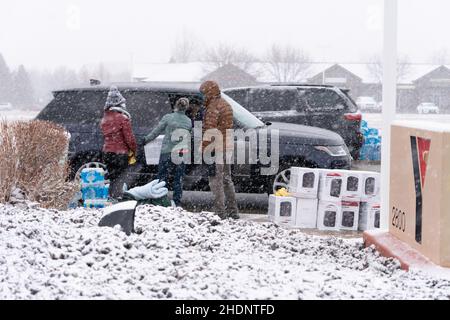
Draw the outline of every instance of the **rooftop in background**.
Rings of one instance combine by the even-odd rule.
[[[133,65],[133,73],[132,78],[137,81],[164,82],[200,82],[203,76],[204,76],[208,73],[205,69],[204,64],[199,62],[195,62],[191,63],[138,63]]]

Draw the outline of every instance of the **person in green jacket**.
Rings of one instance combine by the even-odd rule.
[[[145,137],[145,145],[157,138],[160,134],[164,133],[164,138],[162,142],[162,148],[159,162],[157,179],[167,182],[169,171],[174,172],[173,201],[177,207],[181,206],[182,193],[183,187],[183,181],[185,173],[185,163],[175,164],[172,160],[172,154],[181,156],[186,153],[190,153],[190,149],[191,141],[189,133],[192,131],[192,124],[191,120],[185,113],[189,106],[189,98],[180,98],[175,104],[173,113],[165,115],[161,120],[158,125],[150,134]],[[180,134],[175,134],[174,138],[173,136],[174,131],[177,133],[184,132],[184,138],[180,138]]]

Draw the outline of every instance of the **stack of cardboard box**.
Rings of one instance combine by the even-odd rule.
[[[380,175],[376,173],[372,172],[360,172],[362,179],[362,186],[360,206],[359,223],[358,230],[363,231],[375,229],[380,227]]]
[[[298,228],[313,229],[317,227],[317,218],[318,196],[320,174],[319,170],[315,169],[292,167],[291,171],[289,188],[289,192],[296,198],[296,207],[295,222],[294,226]]]
[[[302,168],[295,167],[291,169],[289,188],[290,197],[279,197],[272,195],[269,200],[269,219],[277,224],[304,229],[314,229],[336,231],[344,230],[353,231],[362,231],[379,228],[380,219],[379,182],[379,174],[374,172],[367,172]]]

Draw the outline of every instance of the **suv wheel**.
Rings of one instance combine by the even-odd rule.
[[[81,166],[77,171],[74,178],[76,180],[80,180],[81,178],[81,173],[83,169],[90,168],[101,168],[105,171],[105,175],[108,172],[107,169],[106,165],[100,162],[90,162]]]
[[[268,188],[269,194],[273,194],[277,192],[279,189],[284,188],[288,189],[290,178],[291,171],[289,167],[288,169],[282,169],[274,178]]]

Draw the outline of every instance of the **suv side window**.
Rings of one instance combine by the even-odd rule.
[[[271,89],[253,89],[251,92],[251,96],[250,111],[254,112],[275,111],[280,111],[297,110],[297,106],[298,94],[296,88],[288,89],[280,89],[275,88]]]
[[[337,93],[333,90],[323,89],[314,89],[312,90],[305,90],[304,97],[308,107],[312,111],[336,111],[341,105],[341,109],[338,111],[345,111],[347,108],[347,104],[343,97],[342,97]]]
[[[247,106],[248,102],[248,89],[234,89],[236,90],[225,91],[225,94],[232,98],[234,100],[241,105],[245,107]]]
[[[55,97],[39,115],[37,119],[51,121],[62,125],[72,123],[95,125],[99,123],[103,114],[104,101],[106,100],[107,92],[97,91],[65,91],[56,93]]]
[[[152,128],[156,126],[163,116],[171,112],[171,106],[168,95],[163,93],[150,92],[146,91],[124,91],[123,94],[127,101],[127,108],[132,117],[133,126],[138,127]]]

